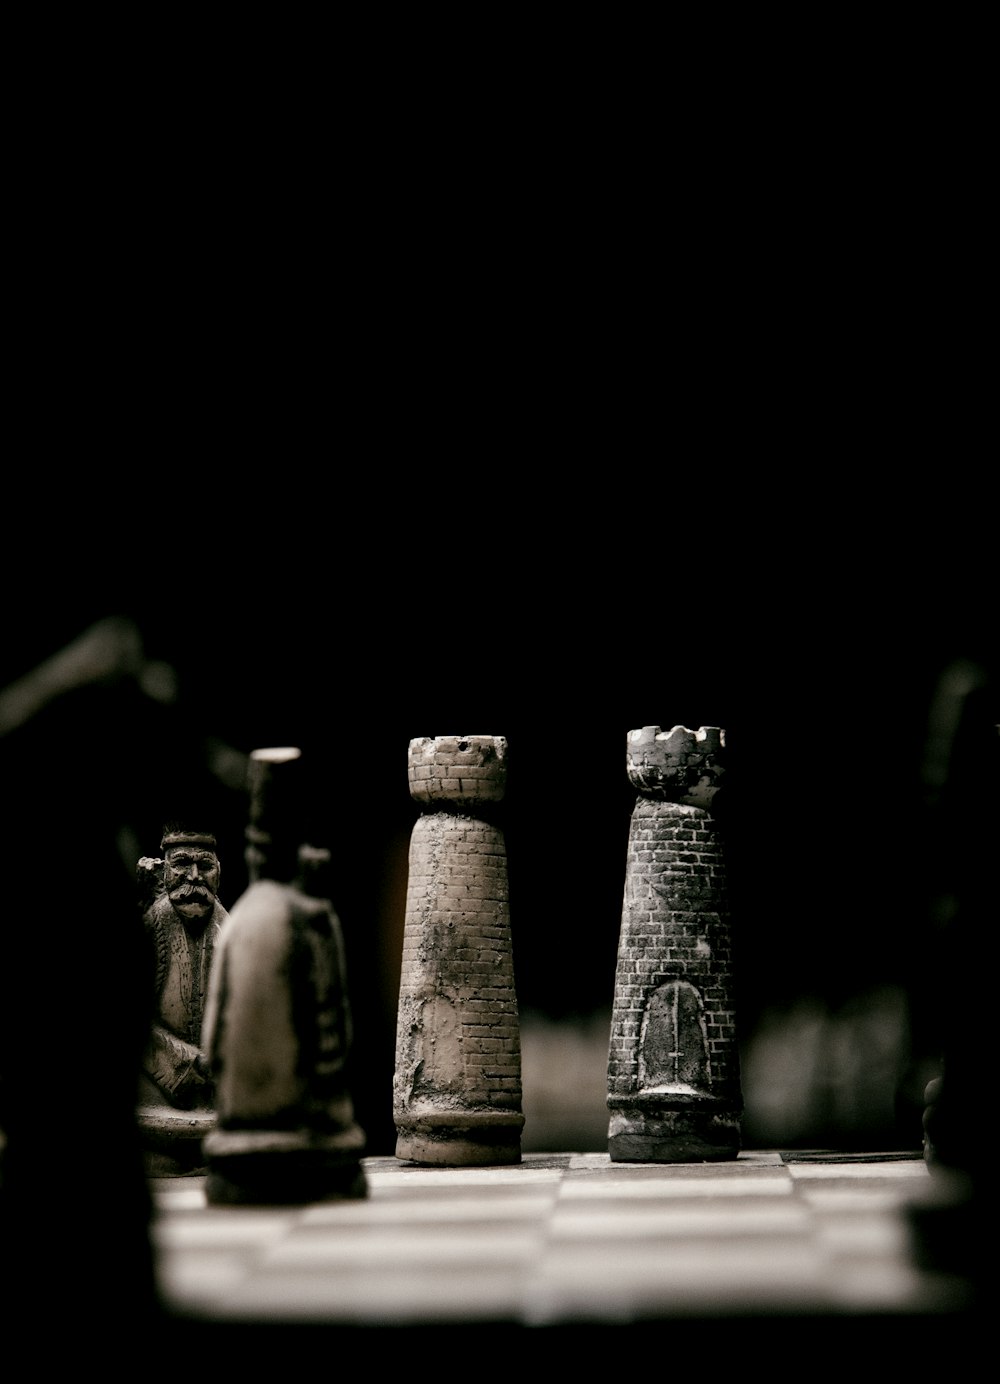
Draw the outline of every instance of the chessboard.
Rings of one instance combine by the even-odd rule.
[[[438,1327],[453,1342],[457,1328],[498,1331],[508,1328],[552,1329],[582,1344],[595,1329],[629,1328],[629,1341],[651,1327],[666,1342],[693,1337],[719,1351],[728,1339],[744,1348],[769,1326],[788,1342],[793,1325],[826,1328],[809,1340],[843,1344],[852,1325],[881,1326],[926,1349],[936,1330],[967,1321],[974,1288],[959,1264],[928,1261],[919,1232],[921,1218],[946,1207],[954,1190],[916,1154],[744,1151],[732,1162],[664,1165],[613,1163],[606,1153],[523,1154],[520,1164],[503,1167],[429,1167],[378,1156],[363,1160],[369,1194],[364,1199],[281,1206],[214,1206],[206,1203],[204,1180],[196,1176],[154,1180],[152,1236],[163,1303],[177,1326],[215,1329],[300,1328],[379,1329],[361,1335],[381,1343]]]

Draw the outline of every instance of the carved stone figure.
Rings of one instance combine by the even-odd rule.
[[[212,1083],[200,1044],[206,997],[215,945],[227,914],[218,897],[221,870],[214,836],[179,825],[167,826],[161,841],[162,859],[143,857],[136,868],[143,922],[150,941],[155,967],[155,1014],[143,1062],[137,1115],[145,1149],[147,1173],[160,1176],[203,1171],[201,1141],[214,1122]]]
[[[401,980],[398,1007],[393,1098],[397,1158],[430,1164],[475,1165],[520,1163],[523,1126],[519,1021],[512,958],[505,835],[492,810],[505,794],[507,743],[502,736],[416,738],[409,744],[408,769],[411,796],[424,808],[411,833]]]
[[[627,772],[638,794],[631,819],[608,1060],[609,1153],[612,1161],[688,1162],[734,1159],[740,1150],[742,1101],[733,998],[730,923],[721,832],[712,808],[724,773],[724,731],[713,726],[693,731],[677,725],[667,732],[651,726],[628,733]]]
[[[203,1031],[203,1044],[215,1088],[217,1124],[203,1144],[207,1161],[206,1198],[211,1204],[283,1204],[367,1196],[362,1161],[366,1136],[356,1121],[347,1075],[352,1029],[341,926],[330,900],[307,891],[316,888],[324,854],[301,842],[298,835],[298,749],[255,750],[250,761],[250,822],[247,832],[250,885],[232,909],[216,950]]]

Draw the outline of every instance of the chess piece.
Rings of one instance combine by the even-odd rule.
[[[740,1148],[742,1101],[732,990],[730,925],[721,834],[713,809],[723,773],[724,731],[710,726],[694,731],[678,726],[666,732],[652,726],[628,733],[627,773],[638,793],[631,819],[608,1060],[609,1153],[613,1162],[693,1162],[735,1159]]]
[[[143,857],[136,868],[142,919],[152,946],[155,968],[155,1013],[143,1061],[137,1115],[148,1175],[171,1176],[204,1171],[201,1142],[214,1123],[212,1084],[200,1044],[206,998],[214,948],[227,912],[219,901],[220,866],[214,835],[170,824],[161,838],[162,858]]]
[[[297,748],[255,750],[250,759],[250,819],[246,834],[250,885],[232,909],[215,954],[202,1040],[215,1086],[217,1126],[205,1139],[207,1200],[213,1204],[287,1204],[367,1196],[367,1186],[362,1164],[366,1136],[356,1120],[347,1075],[352,1032],[341,924],[329,899],[308,891],[317,887],[324,856],[301,842]]]
[[[506,842],[494,812],[506,789],[507,741],[501,736],[414,738],[408,748],[409,793],[423,809],[411,832],[393,1087],[393,1117],[397,1133],[396,1158],[427,1164],[480,1165],[520,1163],[523,1125],[519,1020],[512,960]]]
[[[987,1095],[992,1072],[993,1035],[990,1005],[971,998],[968,985],[939,983],[948,957],[985,957],[997,918],[996,842],[1000,820],[1000,727],[995,689],[984,673],[982,682],[961,688],[962,704],[951,708],[954,739],[936,781],[929,776],[929,838],[932,842],[935,873],[940,872],[940,895],[934,902],[946,918],[929,962],[940,1054],[937,1073],[925,1085],[922,1118],[923,1155],[935,1188],[935,1198],[910,1207],[909,1217],[918,1264],[937,1273],[946,1273],[969,1286],[977,1309],[993,1305],[992,1238],[996,1197]],[[966,664],[946,672],[969,675]]]

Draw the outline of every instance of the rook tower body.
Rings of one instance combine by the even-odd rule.
[[[523,1123],[519,1023],[511,948],[506,842],[492,811],[505,793],[507,742],[502,736],[414,738],[408,748],[408,773],[411,796],[424,808],[411,833],[393,1092],[397,1158],[430,1164],[475,1165],[519,1163]]]
[[[730,924],[721,833],[711,808],[724,772],[724,731],[713,726],[693,731],[679,725],[666,732],[651,726],[628,733],[627,772],[638,793],[631,820],[608,1061],[609,1153],[612,1161],[684,1162],[734,1159],[739,1152],[742,1100],[733,1001]]]

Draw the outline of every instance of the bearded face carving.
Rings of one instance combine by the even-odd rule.
[[[220,870],[218,858],[212,851],[202,846],[181,844],[165,848],[163,869],[163,881],[165,890],[176,912],[190,925],[204,924],[212,914],[220,883]]]

